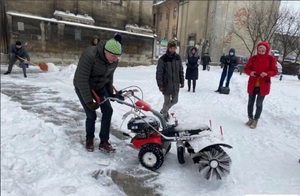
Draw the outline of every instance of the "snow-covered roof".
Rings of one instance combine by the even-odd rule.
[[[47,18],[39,16],[37,16],[29,14],[22,13],[10,11],[6,12],[8,15],[21,17],[35,19],[43,21],[47,21],[50,22],[63,24],[80,27],[93,29],[97,29],[107,31],[117,32],[117,33],[133,35],[138,36],[150,38],[153,38],[154,40],[154,36],[153,35],[145,34],[130,32],[122,30],[110,28],[103,27],[99,26],[84,24],[76,22],[65,21],[63,20],[58,20],[54,18]]]
[[[93,18],[87,15],[88,14],[82,15],[78,14],[76,15],[73,13],[68,12],[70,11],[63,12],[65,11],[61,11],[55,10],[54,14],[53,15],[60,18],[57,19],[67,20],[68,21],[83,23],[88,24],[94,24],[94,22],[95,22]]]

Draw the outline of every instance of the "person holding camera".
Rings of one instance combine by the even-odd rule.
[[[251,57],[248,61],[245,67],[244,71],[249,77],[247,89],[248,95],[249,93],[248,100],[247,110],[249,121],[245,124],[253,129],[255,129],[262,112],[263,107],[263,103],[265,96],[269,94],[271,85],[271,77],[277,76],[278,70],[276,65],[276,61],[275,56],[269,55],[270,49],[270,45],[266,42],[260,42],[257,46],[257,54]],[[256,100],[256,109],[255,114],[253,117],[254,104]]]
[[[232,47],[229,51],[229,55],[226,55],[224,59],[223,57],[222,60],[221,64],[225,65],[223,67],[223,68],[219,84],[218,89],[214,92],[220,92],[221,88],[223,85],[225,79],[227,76],[226,83],[225,87],[229,88],[230,81],[233,74],[234,70],[237,65],[237,59],[235,55],[235,49],[233,48]]]

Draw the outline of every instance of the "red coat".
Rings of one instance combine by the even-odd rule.
[[[268,95],[270,91],[271,81],[271,77],[276,76],[278,72],[277,65],[276,67],[277,62],[274,56],[269,55],[270,49],[270,47],[268,43],[264,42],[260,42],[257,46],[257,49],[260,45],[264,45],[266,48],[266,52],[264,55],[258,54],[251,57],[250,58],[247,63],[245,67],[244,71],[249,77],[247,90],[248,94],[252,95],[258,78],[259,81],[260,93],[261,97],[262,96]],[[254,76],[250,76],[250,75],[252,71],[255,71],[257,75],[259,75],[263,72],[267,73],[267,76],[263,77],[264,78]]]

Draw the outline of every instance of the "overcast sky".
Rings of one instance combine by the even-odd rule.
[[[300,1],[282,1],[282,5],[286,5],[290,7],[292,7],[299,10],[300,8]]]

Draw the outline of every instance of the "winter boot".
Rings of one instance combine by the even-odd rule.
[[[6,75],[7,75],[11,73],[11,72],[8,71],[3,74]]]
[[[257,126],[257,122],[259,121],[254,119],[250,126],[251,129],[255,129]]]
[[[196,84],[196,80],[193,80],[193,92],[195,92]]]
[[[103,140],[105,141],[101,141],[99,145],[99,150],[102,150],[108,153],[112,153],[115,152],[116,148],[115,150],[108,141],[109,140]]]
[[[245,125],[250,126],[252,123],[254,119],[253,118],[249,118],[248,122],[245,123]]]
[[[86,146],[85,146],[87,151],[91,152],[95,151],[94,150],[93,138],[89,139],[86,139]]]

